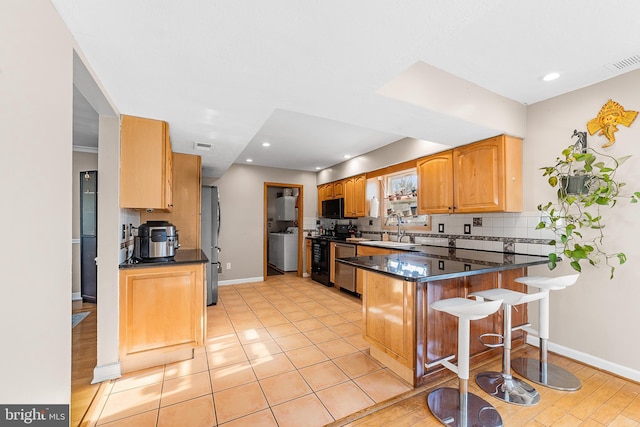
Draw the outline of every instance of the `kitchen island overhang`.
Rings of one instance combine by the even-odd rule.
[[[527,287],[514,281],[518,277],[526,276],[528,266],[547,264],[547,257],[541,256],[462,249],[422,246],[420,252],[406,252],[338,259],[337,261],[361,269],[363,312],[363,336],[371,345],[371,355],[377,359],[414,387],[420,386],[443,369],[437,361],[457,353],[457,339],[456,318],[430,308],[433,302],[446,298],[466,297],[473,292],[500,287],[527,293]],[[502,333],[502,311],[471,324],[471,349],[472,363],[500,353],[501,349],[488,349],[476,338],[485,333]],[[527,323],[527,306],[513,314],[513,326]],[[518,346],[524,343],[524,333],[519,331],[513,335],[514,344]]]

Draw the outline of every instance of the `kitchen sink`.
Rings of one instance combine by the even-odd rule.
[[[383,241],[362,241],[358,243],[361,245],[373,246],[377,247],[390,248],[411,247],[417,245],[414,243],[405,242]]]

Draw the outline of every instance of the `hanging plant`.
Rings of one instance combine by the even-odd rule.
[[[586,132],[574,132],[574,136],[578,135],[579,141],[563,150],[561,157],[557,158],[554,165],[541,168],[550,186],[557,189],[557,201],[538,206],[538,210],[542,213],[542,220],[535,229],[551,229],[557,238],[549,243],[556,247],[556,251],[549,254],[549,268],[554,269],[561,255],[567,258],[572,268],[578,272],[582,271],[581,263],[585,261],[594,266],[605,264],[610,268],[612,279],[615,269],[612,260],[617,259],[619,264],[626,263],[626,255],[621,252],[608,253],[602,250],[605,226],[601,209],[614,207],[620,199],[628,199],[632,203],[637,203],[640,198],[640,192],[634,192],[626,196],[620,191],[626,184],[615,179],[618,169],[630,156],[615,158],[586,147]]]

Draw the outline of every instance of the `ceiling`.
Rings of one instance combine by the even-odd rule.
[[[415,0],[396,2],[389,0],[316,0],[312,1],[280,0],[178,0],[52,0],[93,70],[120,113],[168,121],[174,151],[202,155],[203,175],[218,178],[234,163],[246,163],[249,157],[254,165],[313,171],[345,161],[343,155],[357,156],[406,137],[454,146],[480,139],[495,131],[456,117],[443,117],[439,112],[381,94],[378,90],[415,64],[424,63],[520,104],[528,105],[599,82],[640,67],[640,1],[620,0],[603,8],[602,0]],[[541,76],[553,71],[561,73],[557,81],[543,82]],[[75,113],[74,127],[95,116]],[[197,149],[196,145],[212,145],[209,151]]]

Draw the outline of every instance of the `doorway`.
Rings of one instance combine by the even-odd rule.
[[[294,272],[299,277],[303,276],[303,253],[302,246],[304,233],[302,228],[303,222],[303,186],[299,184],[273,183],[264,182],[264,192],[263,254],[263,276],[265,280],[267,276]],[[290,256],[292,248],[296,250],[295,262],[291,266]],[[283,209],[288,212],[294,208],[293,217],[282,215]],[[293,206],[289,202],[286,198],[292,198]]]

